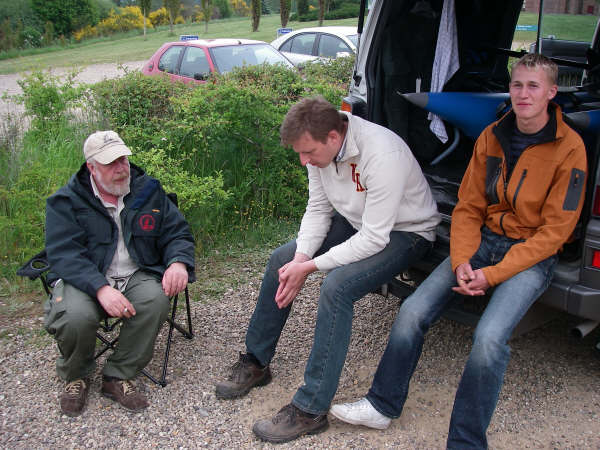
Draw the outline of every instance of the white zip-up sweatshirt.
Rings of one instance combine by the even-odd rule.
[[[358,232],[347,240],[314,259],[318,270],[326,271],[370,257],[385,248],[389,241],[391,231],[413,232],[430,241],[435,241],[435,228],[441,220],[431,191],[418,163],[405,142],[390,130],[347,113],[348,125],[342,158],[322,169],[307,163],[309,183],[309,199],[296,242],[298,251],[312,258],[322,244],[329,230],[332,217],[337,210]]]

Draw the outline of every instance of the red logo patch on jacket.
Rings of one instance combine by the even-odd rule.
[[[148,232],[153,231],[155,227],[156,221],[155,223],[155,218],[150,214],[144,214],[139,218],[138,222],[140,226],[141,230]]]
[[[365,188],[361,185],[360,180],[360,173],[356,170],[357,164],[353,163],[351,163],[352,173],[352,180],[356,185],[356,190],[357,192],[361,192],[365,191]]]

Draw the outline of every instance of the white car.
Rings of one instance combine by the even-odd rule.
[[[348,56],[355,53],[358,41],[357,27],[337,26],[327,26],[325,27],[304,28],[282,35],[275,40],[270,44],[282,53],[296,66],[305,62],[320,59],[325,59],[334,58],[342,56]]]

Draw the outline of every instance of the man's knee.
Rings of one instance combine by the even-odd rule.
[[[390,332],[390,340],[394,340],[396,342],[410,342],[416,336],[424,334],[429,327],[431,320],[431,318],[424,315],[419,309],[409,307],[412,305],[405,303],[409,300],[406,300],[401,307],[398,313]]]
[[[97,301],[81,291],[68,284],[56,287],[49,302],[49,306],[46,311],[46,330],[52,334],[67,334],[82,335],[92,333],[98,328],[101,315]]]
[[[339,270],[334,270],[328,274],[323,281],[320,288],[321,297],[332,298],[334,297],[344,289],[344,285],[341,281],[338,275]]]
[[[510,348],[507,344],[506,340],[502,337],[502,333],[495,326],[479,326],[475,331],[473,339],[473,346],[471,352],[471,357],[473,361],[483,367],[492,365],[498,361],[508,360],[510,353]]]
[[[161,283],[155,280],[151,280],[143,284],[143,294],[139,297],[133,295],[129,299],[136,311],[136,315],[143,316],[147,315],[160,317],[163,322],[167,318],[170,308],[170,299],[163,292]]]
[[[271,270],[277,270],[281,267],[289,262],[294,258],[296,247],[295,241],[291,241],[275,249],[270,256],[267,268]]]

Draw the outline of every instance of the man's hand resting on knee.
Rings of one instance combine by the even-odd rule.
[[[133,306],[128,300],[119,290],[115,289],[108,285],[105,285],[97,291],[96,296],[101,305],[110,317],[116,317],[130,318],[136,314],[136,312]]]
[[[174,262],[168,267],[163,276],[162,281],[162,285],[165,295],[171,297],[183,291],[187,285],[188,281],[188,273],[185,264],[178,262]]]
[[[275,298],[275,302],[280,309],[287,307],[295,298],[302,288],[307,277],[310,273],[315,272],[317,268],[313,261],[308,256],[301,253],[296,253],[294,259],[280,268],[278,272],[279,274],[279,286]]]

